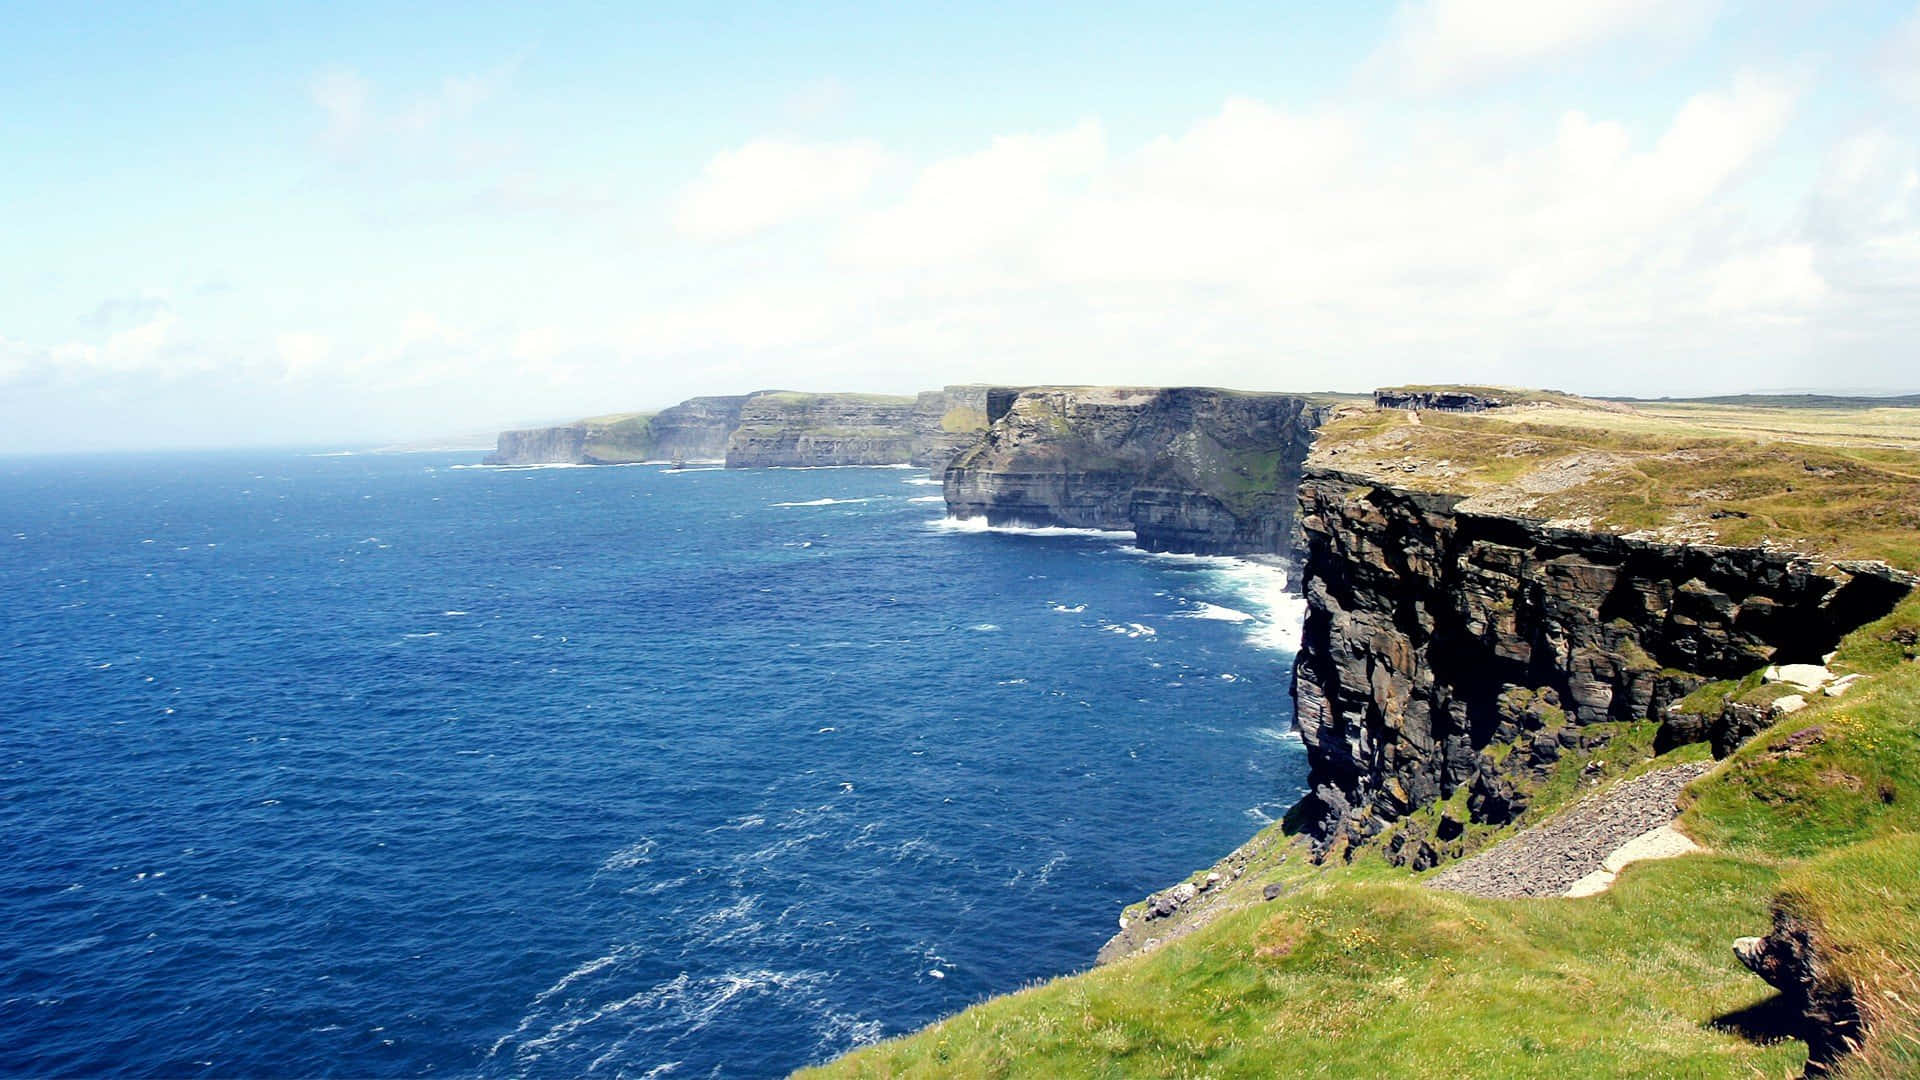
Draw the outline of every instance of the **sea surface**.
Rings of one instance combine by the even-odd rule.
[[[917,471],[475,467],[477,454],[251,454],[0,459],[0,1074],[111,1073],[137,1076],[770,1076],[925,1024],[989,995],[1088,965],[1124,905],[1223,855],[1301,794],[1305,767],[1286,692],[1300,608],[1275,569],[1232,560],[1144,555],[1119,534],[987,531],[946,522],[938,488]]]

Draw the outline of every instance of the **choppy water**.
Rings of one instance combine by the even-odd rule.
[[[1228,560],[1143,556],[1112,535],[991,533],[944,524],[937,490],[903,470],[482,469],[460,455],[324,456],[254,454],[0,461],[0,1074],[735,1076],[772,1075],[946,1015],[981,997],[1088,964],[1122,905],[1221,855],[1298,794],[1304,769],[1285,694],[1297,611],[1273,571]]]

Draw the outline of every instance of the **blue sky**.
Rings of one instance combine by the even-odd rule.
[[[971,5],[410,5],[9,5],[0,68],[0,450],[386,441],[665,404],[691,394],[773,387],[907,391],[946,382],[1132,382],[1355,390],[1398,380],[1489,380],[1603,393],[1687,393],[1797,387],[1920,389],[1920,7],[1906,3],[1413,0],[1381,5]]]

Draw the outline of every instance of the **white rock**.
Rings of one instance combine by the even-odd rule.
[[[1841,676],[1825,688],[1825,692],[1829,697],[1840,697],[1858,683],[1864,680],[1868,677],[1858,673]]]
[[[1171,889],[1171,894],[1176,903],[1183,904],[1190,902],[1196,896],[1198,891],[1195,885],[1190,882],[1183,882]]]
[[[1203,889],[1211,889],[1219,884],[1222,879],[1221,875],[1217,872],[1208,872]]]
[[[1703,850],[1700,846],[1669,824],[1646,832],[1619,847],[1604,860],[1603,867],[1616,875],[1626,866],[1637,861],[1669,858]]]
[[[1789,683],[1808,691],[1817,690],[1833,678],[1831,674],[1824,666],[1809,664],[1792,664],[1768,668],[1767,681]]]
[[[1126,916],[1122,915],[1118,920],[1119,929],[1124,930],[1128,929],[1130,925],[1130,921]]]
[[[1601,868],[1588,874],[1572,884],[1563,895],[1568,898],[1576,898],[1595,895],[1606,891],[1614,881],[1616,874]]]
[[[1807,701],[1804,696],[1796,694],[1786,696],[1775,700],[1770,707],[1773,716],[1789,715],[1807,706]]]

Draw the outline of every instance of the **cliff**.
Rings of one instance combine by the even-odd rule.
[[[483,459],[485,464],[499,465],[569,464],[586,463],[586,444],[589,432],[585,424],[504,431],[499,434],[495,452]]]
[[[1296,723],[1309,752],[1311,796],[1298,812],[1322,851],[1338,842],[1361,843],[1417,809],[1464,794],[1464,816],[1436,826],[1436,835],[1406,836],[1400,847],[1421,869],[1447,854],[1446,842],[1466,824],[1505,825],[1528,810],[1528,788],[1545,781],[1563,754],[1601,754],[1625,724],[1662,721],[1681,700],[1710,680],[1737,679],[1768,664],[1819,663],[1846,632],[1891,610],[1912,580],[1882,564],[1824,561],[1788,551],[1675,543],[1560,527],[1522,517],[1473,511],[1473,500],[1401,489],[1316,464],[1302,480],[1303,586],[1310,607],[1295,670]],[[1689,729],[1661,743],[1693,742],[1705,732]]]
[[[935,476],[942,475],[951,461],[979,441],[987,429],[988,387],[975,385],[957,385],[920,393],[915,401],[912,417],[912,439],[910,464],[928,469]]]
[[[771,392],[751,396],[742,408],[739,424],[728,442],[726,457],[727,468],[799,467],[906,464],[912,455],[914,399],[880,395]]]
[[[729,441],[739,424],[743,408],[752,395],[694,397],[660,412],[650,424],[651,452],[647,460],[684,460],[715,461],[725,457]]]
[[[993,391],[987,397],[990,426],[983,439],[957,457],[944,475],[948,512],[959,518],[985,517],[990,523],[1130,530],[1147,550],[1208,554],[1287,553],[1292,550],[1298,469],[1329,406],[1305,396],[1245,393],[1203,388],[1037,388]]]
[[[986,387],[952,386],[910,398],[855,394],[807,394],[773,390],[746,395],[695,397],[657,413],[616,414],[553,427],[500,432],[496,451],[484,461],[496,465],[571,464],[616,464],[655,460],[725,460],[730,467],[916,464],[939,474],[953,456],[974,443],[985,429]]]

